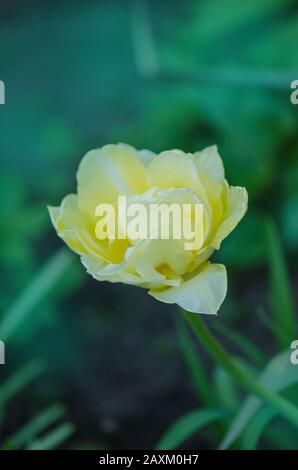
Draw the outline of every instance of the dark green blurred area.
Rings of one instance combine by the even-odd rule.
[[[298,2],[286,0],[153,1],[80,1],[71,2],[2,2],[0,8],[0,78],[6,84],[6,104],[0,107],[0,225],[1,249],[0,318],[62,244],[51,226],[45,205],[58,205],[65,194],[75,191],[75,172],[82,157],[89,149],[109,143],[124,142],[157,152],[171,148],[180,148],[191,153],[215,142],[223,158],[229,183],[246,187],[249,194],[249,213],[225,243],[216,258],[227,265],[230,287],[221,313],[223,321],[240,330],[269,355],[274,347],[258,323],[256,311],[260,306],[269,309],[267,290],[265,220],[269,217],[276,221],[287,257],[294,288],[298,285],[297,267],[298,255],[298,107],[290,102],[290,82],[298,78]],[[30,313],[7,345],[7,365],[0,370],[3,380],[31,359],[38,358],[46,364],[44,373],[10,405],[1,436],[1,441],[42,407],[53,401],[62,401],[76,430],[67,447],[145,448],[153,445],[167,426],[182,413],[194,407],[196,402],[180,354],[175,331],[176,308],[158,303],[137,288],[96,282],[87,276],[77,257],[55,287]],[[202,436],[194,442],[208,447],[208,439]]]

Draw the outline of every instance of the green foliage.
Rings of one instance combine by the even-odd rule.
[[[27,423],[20,428],[15,434],[8,438],[8,445],[12,446],[14,449],[18,449],[26,447],[31,444],[38,434],[42,432],[51,425],[57,420],[65,413],[65,409],[60,404],[54,404],[42,411],[37,414]]]
[[[184,416],[180,418],[174,424],[166,433],[159,442],[156,447],[157,450],[170,450],[175,449],[181,446],[187,438],[191,437],[192,435],[196,433],[202,428],[217,420],[223,419],[226,415],[224,411],[219,409],[205,408],[204,409],[191,412]]]
[[[230,412],[235,412],[240,405],[241,399],[235,383],[229,374],[221,367],[217,366],[213,373],[213,377],[212,388],[215,390],[217,399],[223,408]]]
[[[259,378],[259,382],[269,390],[276,392],[281,391],[298,382],[298,373],[295,367],[290,361],[290,354],[288,350],[284,352],[279,354],[271,360]],[[240,435],[246,428],[252,418],[260,407],[262,403],[257,397],[248,397],[238,411],[220,446],[221,450],[230,446]]]
[[[70,423],[63,423],[47,433],[47,434],[37,439],[32,441],[28,447],[28,450],[50,450],[54,449],[58,447],[62,444],[73,434],[74,430],[74,426]]]
[[[64,423],[51,430],[47,433],[43,435],[40,434],[62,417],[65,412],[64,408],[60,404],[56,404],[49,407],[43,411],[36,414],[25,424],[20,427],[14,434],[6,439],[3,445],[3,450],[11,450],[22,449],[35,450],[33,449],[44,450],[53,449],[59,446],[69,438],[74,431],[74,426],[70,423]],[[39,376],[44,369],[39,361],[33,361],[24,366],[2,384],[0,395],[0,419],[1,417],[0,430],[5,417],[5,411],[10,401],[14,399],[16,395],[22,393],[25,387],[29,385],[33,380]]]
[[[292,340],[297,332],[297,328],[295,320],[295,309],[285,261],[283,255],[280,241],[277,230],[272,221],[268,221],[266,227],[267,231],[269,258],[270,276],[271,288],[270,292],[271,296],[271,304],[274,317],[274,321],[277,333],[277,339],[281,347],[287,347]]]
[[[246,450],[256,450],[258,442],[259,441],[264,430],[275,415],[276,414],[275,410],[274,410],[269,407],[263,407],[252,419],[250,423],[247,427],[243,435],[243,441],[242,448]]]
[[[18,370],[2,384],[0,392],[0,408],[3,412],[8,401],[14,398],[14,396],[18,393],[28,384],[35,378],[40,374],[43,368],[41,362],[35,360],[24,366]]]
[[[177,323],[177,328],[179,340],[181,348],[187,367],[192,378],[193,383],[197,394],[199,399],[203,404],[207,406],[211,406],[214,402],[214,398],[212,395],[212,391],[210,388],[202,360],[200,358],[198,353],[195,349],[185,324],[184,323],[181,318],[178,318]]]
[[[258,348],[258,347],[254,345],[252,341],[249,340],[240,333],[237,332],[226,326],[221,322],[219,322],[215,324],[216,329],[225,337],[237,346],[245,355],[248,360],[257,365],[262,365],[266,362],[266,358]]]
[[[41,300],[55,285],[65,273],[69,267],[73,259],[70,253],[64,248],[61,251],[55,254],[32,281],[30,284],[4,315],[0,324],[0,330],[1,338],[5,341],[19,329],[20,329],[28,314],[30,314],[32,310]]]

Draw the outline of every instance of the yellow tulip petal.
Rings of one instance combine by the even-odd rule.
[[[200,177],[202,182],[204,186],[205,192],[207,196],[210,209],[206,213],[210,216],[206,220],[204,225],[205,241],[208,237],[208,241],[213,234],[214,236],[214,231],[217,227],[221,221],[223,217],[225,208],[225,188],[223,183],[210,176],[203,172],[201,172]]]
[[[87,213],[93,218],[97,205],[103,202],[108,203],[115,203],[119,194],[124,195],[140,194],[148,189],[146,183],[146,170],[144,166],[140,161],[135,153],[122,145],[107,145],[102,148],[90,151],[84,157],[80,165],[77,173],[78,187],[79,207],[81,211]]]
[[[222,241],[225,238],[231,233],[239,222],[243,217],[247,210],[248,200],[248,195],[246,189],[242,187],[236,187],[230,186],[227,191],[226,214],[223,220],[220,224],[210,244],[210,246],[218,250]]]
[[[82,229],[86,230],[86,217],[78,211],[77,195],[73,194],[68,194],[63,200],[60,207],[53,207],[49,206],[48,208],[52,222],[58,234],[72,250],[79,254],[86,253],[89,251],[87,250],[79,239],[78,235],[78,231]]]
[[[83,254],[90,253],[94,256],[103,259],[106,263],[113,262],[115,263],[120,262],[124,259],[125,252],[129,245],[128,240],[115,240],[111,243],[100,242],[95,236],[95,227],[91,218],[87,215],[81,212],[78,207],[78,197],[74,194],[68,194],[63,200],[60,207],[48,207],[52,222],[58,234],[73,251],[79,254]]]
[[[145,167],[147,167],[151,162],[156,155],[156,153],[146,149],[136,150],[133,146],[123,143],[119,143],[118,146],[126,150],[127,152],[132,153],[136,156]]]
[[[173,274],[172,278],[178,280],[180,279],[181,274],[185,273],[189,265],[193,258],[191,251],[186,251],[184,248],[184,242],[181,240],[150,240],[144,252],[140,254],[136,260],[135,266],[136,270],[140,275],[149,280],[160,277],[159,267],[168,266],[169,269]]]
[[[194,159],[190,155],[177,150],[173,150],[169,151],[163,152],[155,157],[149,165],[147,169],[147,178],[149,187],[158,187],[159,189],[182,188],[194,191],[205,206],[204,215],[206,216],[205,229],[209,231],[211,212],[210,206],[204,185],[199,176]]]
[[[196,167],[193,159],[182,152],[175,150],[162,152],[152,160],[147,169],[149,187],[156,187],[164,189],[173,188],[189,188],[196,191],[199,187],[199,182]]]
[[[204,172],[208,175],[217,180],[221,181],[225,178],[224,168],[222,160],[220,156],[216,145],[212,145],[194,154],[195,161],[198,169]]]
[[[99,281],[120,282],[128,284],[137,285],[141,286],[145,281],[138,275],[125,270],[127,263],[126,261],[118,264],[106,264],[102,262],[97,258],[93,256],[89,255],[81,255],[81,261],[84,266],[89,274],[95,279]]]
[[[216,314],[218,311],[226,295],[227,289],[227,278],[225,266],[218,264],[212,264],[208,262],[197,275],[184,282],[178,287],[172,287],[162,291],[154,290],[150,290],[148,293],[157,299],[166,303],[175,303],[189,312],[205,314]]]

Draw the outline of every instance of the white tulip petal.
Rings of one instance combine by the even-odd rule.
[[[166,303],[175,303],[189,312],[205,314],[216,314],[218,311],[226,295],[227,289],[227,279],[226,270],[224,266],[220,264],[216,264],[206,263],[206,266],[194,277],[184,282],[178,287],[173,287],[162,291],[150,290],[149,294],[157,299]]]
[[[207,175],[212,177],[218,180],[223,180],[225,176],[223,163],[221,158],[218,152],[217,145],[213,145],[206,148],[201,151],[195,153],[194,155],[196,163],[198,169],[204,171]]]
[[[232,186],[228,188],[227,197],[227,202],[226,215],[216,231],[215,235],[210,244],[210,246],[216,249],[220,248],[221,241],[229,235],[240,221],[243,217],[247,210],[248,200],[248,195],[246,189],[243,187],[234,187]]]

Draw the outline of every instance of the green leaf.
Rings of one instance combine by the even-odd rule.
[[[28,446],[27,450],[49,450],[54,449],[58,447],[70,437],[74,433],[74,428],[73,424],[69,423],[65,423],[52,430],[42,437],[34,441]]]
[[[228,414],[221,409],[205,408],[206,409],[197,410],[189,413],[177,420],[164,435],[155,447],[156,450],[170,450],[175,449],[180,446],[183,442],[197,432],[203,427],[215,421],[225,418]]]
[[[284,257],[282,248],[278,232],[274,223],[272,220],[268,220],[266,224],[266,230],[268,242],[268,249],[270,276],[270,291],[271,303],[274,316],[274,320],[277,328],[277,341],[281,348],[289,347],[288,346],[295,336],[296,332],[295,312],[294,303],[287,271],[286,263]],[[279,331],[283,332],[283,336],[279,335]],[[286,334],[286,341],[284,338],[284,334]]]
[[[287,335],[284,331],[280,330],[273,320],[269,317],[263,309],[259,308],[258,310],[257,308],[257,314],[265,326],[272,332],[275,337],[279,337],[282,338],[283,342],[288,345],[288,339]]]
[[[258,442],[265,429],[269,423],[273,418],[277,414],[275,410],[270,407],[263,407],[260,411],[256,413],[256,414],[251,421],[243,435],[243,441],[242,448],[245,450],[256,450]]]
[[[214,388],[221,404],[227,411],[235,412],[240,405],[240,397],[235,386],[235,382],[227,372],[221,367],[216,367],[214,372],[213,381]]]
[[[263,354],[254,344],[240,333],[231,329],[220,322],[215,323],[215,328],[224,336],[235,344],[239,349],[243,351],[247,358],[258,365],[264,365],[267,361],[266,357]]]
[[[200,401],[207,405],[211,406],[214,402],[214,398],[201,360],[199,356],[192,343],[192,341],[187,329],[184,321],[180,317],[177,320],[177,329],[179,341],[184,358],[190,375],[194,386]]]
[[[21,391],[43,371],[43,366],[41,362],[37,360],[34,360],[23,367],[16,372],[3,383],[0,388],[0,425],[2,421],[5,413],[5,408],[8,401],[12,399]]]
[[[1,386],[0,391],[0,407],[3,408],[9,400],[10,400],[41,373],[43,371],[43,367],[42,363],[38,360],[34,360],[23,367],[16,372]]]
[[[7,440],[13,447],[17,449],[27,446],[38,434],[42,432],[60,418],[65,412],[64,407],[59,404],[54,404],[36,415],[27,423],[23,426],[12,436]]]
[[[272,392],[278,392],[283,390],[297,382],[298,382],[298,369],[290,361],[290,351],[285,351],[274,357],[268,364],[261,376],[258,382]],[[262,404],[262,401],[258,398],[251,396],[246,399],[246,400],[238,412],[220,445],[220,449],[226,449],[240,436]]]
[[[32,310],[46,295],[55,285],[61,277],[65,275],[73,260],[73,257],[67,249],[63,248],[51,258],[33,280],[25,289],[9,309],[3,316],[0,323],[0,336],[3,341],[7,341],[13,334],[15,334]]]
[[[297,238],[298,230],[298,220],[297,216],[298,210],[298,194],[290,195],[287,191],[285,200],[282,207],[282,228],[284,237],[287,244],[293,249],[297,250],[298,246],[298,236]],[[298,165],[297,163],[296,178],[295,184],[298,189]],[[292,167],[291,169],[292,173],[293,171]]]
[[[236,412],[236,410],[240,407],[241,401],[240,389],[237,386],[231,375],[229,375],[225,369],[221,367],[216,367],[214,373],[213,377],[214,383],[214,387],[221,403],[224,408],[232,412]],[[256,377],[258,374],[257,370],[245,361],[238,357],[233,356],[233,360],[236,364],[247,372],[250,376]]]
[[[242,438],[242,444],[241,448],[245,450],[254,450],[256,449],[263,434],[266,434],[266,438],[274,445],[274,448],[287,450],[292,449],[298,449],[297,431],[286,422],[282,422],[276,419],[277,413],[270,407],[264,406],[255,415],[244,432]],[[285,393],[288,399],[296,400],[297,394],[297,385],[293,387],[290,387]],[[275,420],[275,424],[271,422]]]
[[[248,391],[257,397],[257,403],[263,401],[277,410],[287,421],[291,422],[294,426],[298,427],[298,407],[288,400],[274,392],[273,387],[268,386],[265,379],[265,385],[261,380],[257,380],[254,375],[247,367],[243,367],[235,362],[220,344],[199,315],[195,315],[183,310],[184,316],[191,326],[199,339],[213,358],[217,362],[241,385]],[[277,379],[274,384],[279,382]],[[290,362],[288,357],[288,363]]]

